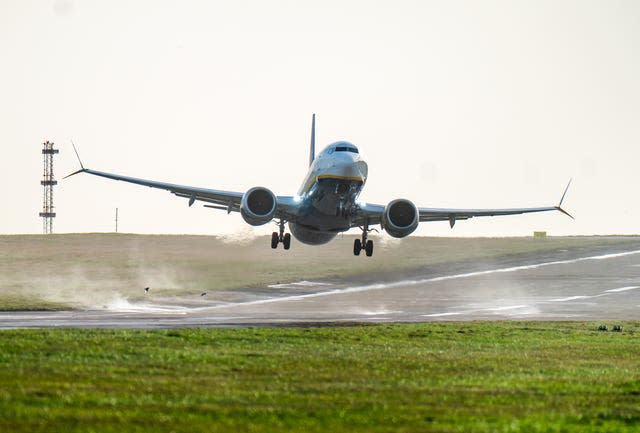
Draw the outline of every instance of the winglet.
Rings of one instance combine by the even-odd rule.
[[[80,158],[76,147],[72,139],[71,141],[72,145],[77,158],[81,167],[81,169],[74,172],[62,178],[65,179],[69,177],[70,177],[79,173],[87,171],[87,170],[84,166]]]
[[[567,212],[561,207],[566,194],[572,181],[572,179],[570,179],[562,195],[561,199],[559,203],[555,208],[566,215],[573,219],[575,219],[572,215]]]
[[[560,201],[558,205],[559,206],[561,206],[567,192],[572,181],[572,178],[571,178],[568,183],[564,191]]]
[[[310,149],[309,164],[310,166],[313,162],[315,157],[315,112],[312,116],[311,138],[310,145]]]
[[[82,168],[82,169],[76,171],[68,175],[63,177],[63,180],[70,177],[75,175],[79,173],[85,172],[87,169]]]
[[[82,169],[84,169],[84,167],[80,157],[79,156],[77,149],[73,141],[74,140],[70,140],[77,158]]]

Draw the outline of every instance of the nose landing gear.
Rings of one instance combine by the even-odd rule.
[[[275,250],[281,241],[285,250],[290,250],[291,237],[290,233],[284,233],[286,221],[281,220],[275,224],[277,224],[279,228],[279,232],[273,232],[271,239],[271,248]]]

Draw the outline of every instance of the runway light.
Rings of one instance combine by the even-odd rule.
[[[602,324],[598,326],[598,331],[607,331],[608,329],[606,325]]]
[[[612,329],[615,332],[622,332],[622,326],[620,325],[614,325]]]

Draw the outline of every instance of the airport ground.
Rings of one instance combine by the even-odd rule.
[[[75,235],[30,235],[0,236],[0,310],[118,310],[126,307],[155,305],[160,313],[162,306],[209,307],[236,301],[263,301],[269,298],[317,293],[353,286],[359,287],[379,283],[389,285],[376,292],[377,297],[388,293],[392,298],[402,290],[402,281],[418,281],[447,276],[468,294],[496,298],[491,288],[499,286],[511,294],[526,293],[532,287],[542,290],[546,287],[560,298],[566,289],[553,282],[556,275],[560,284],[578,286],[584,283],[574,278],[583,274],[581,267],[596,273],[605,272],[632,280],[640,271],[640,267],[633,268],[637,255],[620,259],[621,269],[612,269],[613,260],[567,263],[563,266],[538,268],[525,283],[518,279],[528,271],[500,272],[474,278],[454,278],[469,273],[640,250],[640,237],[476,238],[433,238],[409,237],[401,240],[377,238],[375,257],[356,257],[351,253],[353,236],[339,237],[327,246],[311,247],[294,242],[290,251],[269,249],[269,238],[228,239],[211,236],[166,236],[115,234],[79,234]],[[443,281],[430,281],[430,286],[412,294],[429,305],[438,291],[450,291]],[[355,303],[370,299],[370,291],[354,299]]]
[[[340,238],[327,246],[310,247],[295,243],[290,251],[270,250],[268,238],[262,237],[234,243],[210,236],[150,236],[97,234],[91,235],[25,236],[1,236],[0,274],[0,328],[62,326],[148,328],[346,322],[408,322],[481,319],[560,320],[638,319],[640,300],[640,237],[504,238],[492,239],[408,238],[398,242],[378,242],[375,257],[354,257],[351,252],[352,237]]]
[[[640,428],[640,314],[640,237],[610,237],[479,239],[410,238],[399,242],[378,243],[374,258],[352,257],[349,236],[320,249],[293,244],[291,251],[271,250],[265,237],[234,244],[214,237],[113,235],[0,236],[0,304],[0,366],[0,431],[311,431],[562,432],[635,432]]]

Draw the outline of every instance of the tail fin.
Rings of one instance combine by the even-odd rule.
[[[315,112],[312,117],[311,138],[310,145],[310,149],[309,164],[310,166],[313,162],[315,157]]]

